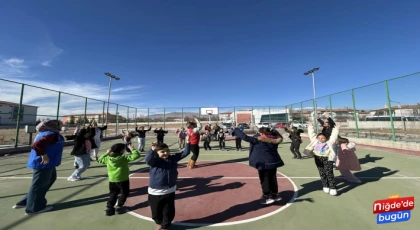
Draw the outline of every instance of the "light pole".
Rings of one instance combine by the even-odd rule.
[[[314,111],[313,122],[316,123],[317,109],[316,95],[315,78],[314,72],[318,70],[319,70],[319,68],[315,68],[313,69],[308,71],[304,73],[304,75],[308,75],[311,74],[312,76],[313,89],[314,97]],[[318,127],[316,124],[316,131]]]
[[[106,125],[107,123],[108,116],[109,110],[110,96],[112,81],[112,79],[114,79],[118,81],[119,80],[121,79],[117,77],[116,76],[111,74],[107,72],[107,73],[104,74],[109,77],[109,83],[108,96],[107,107],[107,111],[105,121]]]

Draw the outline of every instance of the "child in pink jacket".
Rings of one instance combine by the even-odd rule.
[[[346,181],[354,183],[361,183],[361,180],[356,177],[351,171],[360,171],[361,167],[358,159],[355,153],[356,149],[356,147],[355,149],[356,144],[352,142],[349,142],[349,140],[345,138],[339,138],[339,140],[337,141],[339,145],[338,158],[336,163],[336,167],[340,172]]]

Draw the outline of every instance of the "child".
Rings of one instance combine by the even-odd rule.
[[[131,132],[127,130],[127,131],[126,133],[123,129],[121,132],[122,132],[123,138],[122,138],[126,147],[125,148],[126,152],[132,153],[131,152],[131,150],[127,147],[132,144],[131,142],[132,136]]]
[[[82,179],[81,174],[86,171],[86,170],[90,165],[90,150],[92,146],[91,143],[91,137],[88,131],[88,130],[83,128],[79,131],[77,135],[70,136],[66,136],[67,141],[68,140],[73,140],[74,138],[74,146],[71,155],[75,156],[75,164],[76,169],[73,173],[67,180],[70,181],[78,181]]]
[[[237,136],[235,136],[235,140],[236,146],[237,151],[239,151],[240,148],[242,152],[243,150],[241,145],[241,141],[243,141]],[[242,133],[244,129],[242,125],[240,125],[239,128]],[[235,127],[232,127],[232,134],[234,131]]]
[[[93,133],[93,138],[94,144],[97,146],[92,146],[91,160],[95,160],[95,162],[98,158],[98,152],[100,148],[102,132],[103,131],[107,129],[107,125],[103,127],[98,127],[98,125],[96,121],[92,120],[92,121],[90,125],[91,128]],[[97,147],[95,148],[93,148],[93,147]]]
[[[145,158],[145,162],[150,166],[150,170],[149,174],[150,176],[148,192],[148,202],[151,209],[152,218],[158,226],[157,229],[169,229],[175,216],[175,198],[176,184],[178,176],[177,166],[178,162],[189,155],[190,151],[189,136],[186,136],[186,146],[183,152],[170,155],[169,152],[169,147],[165,144],[152,144],[152,148],[148,151]]]
[[[270,128],[263,127],[259,129],[259,134],[253,137],[247,136],[237,127],[232,134],[245,141],[250,143],[249,165],[257,169],[258,171],[263,194],[261,199],[261,204],[267,205],[281,200],[280,196],[278,195],[277,172],[277,168],[285,165],[278,152],[278,146],[283,140],[282,136],[275,130],[271,131]]]
[[[314,155],[315,163],[318,169],[321,179],[323,186],[323,190],[324,192],[334,196],[337,195],[336,184],[334,177],[333,168],[333,162],[336,156],[333,146],[337,139],[339,131],[339,125],[337,124],[333,130],[329,139],[322,132],[315,136],[313,124],[311,122],[308,126],[308,134],[311,142],[305,149],[305,154],[310,155]]]
[[[293,159],[302,159],[302,157],[299,148],[300,150],[300,145],[302,142],[302,140],[300,134],[303,133],[303,130],[299,129],[299,131],[296,127],[292,127],[292,130],[287,130],[289,129],[285,128],[285,131],[290,134],[289,137],[292,141],[291,143],[290,150],[294,156]]]
[[[149,129],[145,130],[144,127],[145,126],[141,126],[139,130],[137,126],[135,129],[136,133],[137,131],[138,139],[138,150],[142,152],[144,152],[145,143],[146,139],[146,132],[150,131],[152,127],[150,126],[149,125]]]
[[[218,137],[219,143],[219,150],[223,150],[221,151],[225,150],[225,134],[223,129],[221,128],[219,131],[219,133],[217,137]]]
[[[327,111],[325,114],[326,119],[327,117],[327,122],[324,122],[319,116],[317,120],[323,128],[321,132],[322,132],[327,139],[329,139],[332,133],[332,131],[336,124],[330,116],[330,115]],[[332,147],[333,147],[334,152],[337,153],[339,149],[337,144],[335,142]],[[335,163],[337,159],[337,156],[333,161],[335,165]],[[339,139],[339,136],[338,137]]]
[[[109,199],[107,204],[107,208],[105,211],[105,215],[110,216],[114,215],[115,213],[120,214],[124,213],[124,209],[123,206],[126,200],[129,195],[130,190],[129,179],[129,172],[130,174],[128,163],[136,160],[140,158],[140,154],[137,150],[133,148],[131,144],[127,146],[131,151],[132,155],[124,155],[126,146],[122,143],[118,143],[113,145],[110,150],[109,150],[98,159],[98,163],[103,164],[107,166],[108,175],[109,179],[109,192],[110,190]],[[120,196],[117,202],[117,198],[120,193]],[[116,209],[114,207],[116,203],[117,203]]]
[[[206,130],[205,133],[202,134],[202,139],[204,143],[204,147],[206,151],[208,149],[211,150],[210,141],[211,143],[211,135],[210,131]]]
[[[177,131],[178,136],[179,150],[181,150],[185,148],[185,139],[187,135],[185,131],[185,129],[183,126],[180,131]]]
[[[190,160],[187,167],[190,169],[196,168],[196,162],[198,158],[199,154],[200,147],[199,146],[200,136],[200,132],[202,128],[201,124],[197,118],[194,118],[195,122],[187,122],[187,126],[188,130],[187,132],[187,136],[189,136],[190,144],[190,148],[193,155]]]
[[[168,131],[163,130],[161,126],[159,130],[155,129],[154,132],[156,134],[157,138],[157,142],[158,144],[162,144],[164,141],[164,137],[166,133],[167,135]]]
[[[355,146],[356,144],[352,142],[350,144],[348,139],[344,138],[339,138],[337,142],[340,146],[338,153],[338,157],[336,165],[344,179],[349,182],[354,183],[361,183],[361,180],[359,179],[355,176],[349,171],[360,171],[361,167],[358,159],[355,153],[356,149]]]

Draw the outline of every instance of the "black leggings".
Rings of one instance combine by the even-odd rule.
[[[263,194],[264,196],[277,195],[278,191],[277,176],[277,169],[275,168],[273,169],[271,169],[259,170],[259,176]]]
[[[219,136],[219,148],[223,148],[224,150],[225,146],[225,139],[224,138],[220,138]]]
[[[242,149],[241,142],[242,140],[240,138],[236,138],[235,140],[236,144],[236,148],[237,150]]]
[[[157,140],[157,144],[163,144],[164,142],[164,138],[163,137],[159,138],[158,136]]]
[[[204,147],[206,151],[207,149],[211,150],[211,147],[209,143],[211,142],[205,141],[204,142]]]
[[[301,145],[300,141],[292,141],[290,148],[290,150],[294,156],[295,157],[301,158],[301,154],[299,148],[300,150],[300,143]]]
[[[191,160],[196,161],[197,161],[199,155],[199,151],[200,149],[198,144],[191,144],[190,147],[190,149],[193,154],[191,158]]]

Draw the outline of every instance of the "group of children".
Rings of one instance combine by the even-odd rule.
[[[177,175],[177,162],[187,157],[192,151],[193,155],[188,163],[189,170],[195,168],[199,153],[199,143],[201,135],[204,142],[204,148],[211,150],[210,142],[212,138],[211,132],[207,129],[203,134],[199,133],[202,127],[196,118],[195,122],[187,122],[188,130],[178,131],[179,147],[183,152],[171,154],[168,145],[164,144],[162,139],[158,137],[158,142],[153,142],[151,147],[145,155],[145,161],[150,167],[150,179],[148,191],[148,202],[150,206],[153,219],[160,229],[168,229],[175,216],[175,198]],[[314,157],[323,187],[323,191],[332,195],[337,195],[336,184],[333,171],[333,165],[336,160],[336,166],[347,181],[361,183],[349,170],[360,170],[360,165],[355,154],[355,145],[345,138],[339,137],[339,128],[327,114],[328,122],[323,123],[323,132],[315,134],[313,125],[309,123],[308,132],[310,143],[305,149],[304,153],[309,156]],[[283,137],[277,130],[268,128],[260,128],[257,134],[251,137],[243,133],[243,127],[232,128],[232,134],[235,138],[237,150],[242,149],[241,142],[243,140],[250,143],[249,165],[257,169],[263,193],[261,203],[267,205],[282,199],[278,196],[277,168],[285,165],[278,152],[278,145],[283,142]],[[124,212],[123,206],[129,194],[129,174],[128,163],[140,159],[140,154],[131,144],[131,134],[124,133],[124,144],[116,144],[98,159],[98,163],[106,165],[108,170],[110,195],[105,214],[109,215],[120,214]],[[67,137],[69,139],[74,139],[76,143],[72,152],[79,167],[68,180],[81,180],[81,175],[89,164],[88,152],[91,147],[91,129],[98,126],[93,125],[87,129],[81,129],[76,135]],[[292,127],[292,131],[285,129],[292,141],[290,149],[296,159],[302,158],[299,148],[302,141],[300,135],[302,131]],[[217,136],[220,149],[224,149],[225,134],[221,128]],[[151,130],[151,126],[147,131],[142,127],[136,130],[139,134],[139,138],[145,138],[145,133]],[[144,143],[142,139],[139,143],[139,150],[144,152]],[[131,154],[123,154],[128,150]]]

